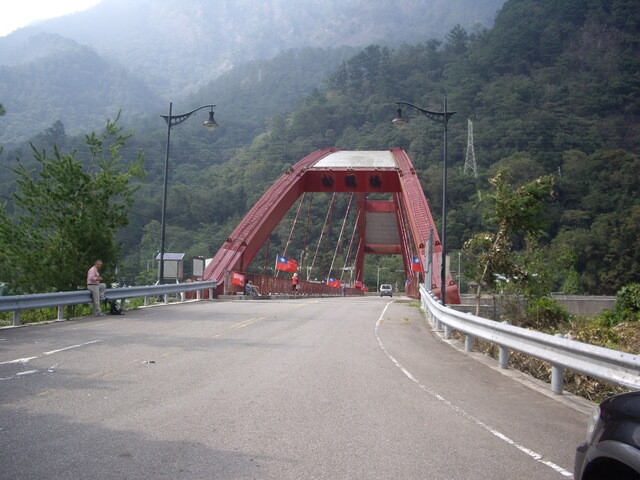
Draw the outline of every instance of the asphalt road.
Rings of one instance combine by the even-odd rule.
[[[463,354],[435,336],[416,304],[386,297],[197,302],[145,308],[117,316],[88,318],[0,331],[0,479],[439,479],[570,479],[575,448],[584,439],[588,414],[580,402],[560,401],[492,368],[477,354]]]

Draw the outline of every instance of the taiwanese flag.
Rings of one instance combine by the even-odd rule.
[[[331,287],[340,287],[340,280],[336,280],[335,278],[331,277],[329,277],[327,281],[327,285]]]
[[[232,276],[231,283],[236,285],[243,286],[244,288],[245,282],[245,275],[236,272],[232,272]]]
[[[357,288],[362,288],[363,285],[362,281],[359,280],[355,280],[354,285]]]
[[[362,286],[362,290],[366,292],[369,291],[369,287],[363,284]]]
[[[421,266],[419,258],[417,256],[413,256],[412,263],[412,271],[416,272],[420,272],[421,270]]]
[[[291,259],[278,255],[276,261],[276,265],[275,269],[281,271],[295,273],[298,269],[297,263],[295,260]]]

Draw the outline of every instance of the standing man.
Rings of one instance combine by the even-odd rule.
[[[92,267],[87,271],[87,288],[91,291],[93,303],[93,315],[98,316],[102,316],[106,315],[101,310],[99,301],[104,300],[104,293],[106,288],[106,284],[101,282],[103,279],[100,275],[99,271],[102,266],[102,260],[97,259]]]
[[[292,292],[293,294],[297,294],[297,291],[299,283],[299,279],[297,273],[294,273],[292,277]]]

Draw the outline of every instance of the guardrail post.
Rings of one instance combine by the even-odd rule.
[[[213,300],[214,296],[214,290],[215,289],[211,288],[209,290],[209,300]]]
[[[499,364],[500,368],[504,369],[508,369],[509,355],[509,350],[508,348],[503,346],[499,346]]]
[[[509,355],[509,350],[508,348],[501,345],[499,345],[499,364],[500,368],[504,369],[508,369]],[[507,325],[510,323],[507,321],[503,321],[502,323]]]
[[[449,339],[451,337],[452,331],[453,330],[450,326],[445,324],[444,331],[444,337],[445,339]]]
[[[498,353],[498,363],[500,364],[500,368],[504,369],[505,370],[509,368],[509,348],[506,347],[502,345],[499,345],[500,350]]]
[[[465,351],[468,352],[472,352],[474,348],[474,338],[472,335],[466,334],[465,337]]]
[[[149,306],[149,298],[150,297],[146,296],[144,298],[144,305],[145,307]]]
[[[563,394],[564,373],[562,367],[552,364],[551,377],[551,389],[554,394],[559,395]],[[554,336],[564,338],[562,334],[559,333]]]
[[[57,319],[59,320],[63,320],[64,318],[64,306],[60,305],[57,308]]]
[[[185,302],[186,296],[185,292],[180,292],[180,302],[183,303]]]
[[[13,313],[13,326],[19,326],[21,325],[20,318],[20,312],[19,310],[15,310]]]
[[[564,381],[563,368],[552,364],[551,379],[551,388],[553,393],[557,395],[563,395],[563,383]]]

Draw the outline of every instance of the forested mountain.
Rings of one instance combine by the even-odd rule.
[[[420,172],[433,211],[440,212],[442,141],[441,130],[425,119],[414,118],[409,129],[400,133],[391,127],[395,100],[405,100],[436,111],[441,108],[443,96],[448,96],[449,108],[457,112],[449,124],[449,245],[455,252],[475,233],[491,229],[491,221],[483,216],[482,200],[491,191],[487,180],[503,166],[509,168],[515,186],[545,174],[556,175],[556,202],[548,208],[548,262],[566,256],[572,258],[579,285],[568,285],[575,271],[558,271],[555,290],[612,294],[624,284],[640,280],[640,176],[633,172],[640,172],[640,44],[640,4],[624,0],[585,1],[510,0],[499,13],[494,29],[473,35],[458,27],[451,29],[443,43],[435,41],[389,49],[372,45],[340,65],[323,87],[306,96],[289,117],[275,117],[268,132],[248,148],[242,149],[226,167],[211,169],[204,182],[215,199],[246,210],[278,175],[313,149],[334,145],[345,149],[385,149],[400,145],[407,149]],[[478,178],[462,175],[467,149],[467,118],[473,121]],[[525,248],[524,239],[516,239],[516,245]]]
[[[0,144],[12,146],[45,129],[59,119],[71,134],[100,126],[95,117],[105,118],[120,109],[124,121],[135,122],[139,116],[155,113],[170,101],[179,103],[189,94],[226,72],[252,61],[272,58],[286,50],[306,48],[340,49],[344,47],[361,48],[372,43],[391,45],[440,38],[457,23],[473,31],[490,26],[503,0],[424,0],[398,1],[279,0],[260,1],[254,0],[105,0],[89,10],[26,27],[0,39],[0,97],[8,114],[0,125]],[[82,99],[78,102],[73,101],[74,95]],[[89,51],[94,58],[87,62]],[[78,51],[79,45],[87,51]]]
[[[494,228],[483,202],[492,191],[488,180],[502,167],[509,168],[511,182],[517,186],[549,173],[556,176],[556,196],[547,213],[546,262],[568,257],[571,268],[558,270],[553,289],[576,293],[612,294],[624,284],[640,281],[640,63],[640,5],[636,0],[507,0],[490,29],[477,31],[452,25],[444,37],[393,46],[379,43],[360,49],[296,49],[236,67],[204,84],[184,101],[185,107],[216,103],[216,118],[221,126],[212,134],[186,122],[172,133],[171,187],[169,191],[167,250],[211,257],[240,219],[277,177],[300,159],[318,148],[333,146],[348,149],[386,149],[400,145],[408,151],[418,172],[438,224],[442,194],[442,127],[408,110],[404,114],[412,119],[407,129],[399,131],[391,125],[397,99],[439,111],[446,95],[450,110],[456,111],[449,124],[449,195],[447,236],[450,251],[455,254],[473,234]],[[131,156],[142,148],[148,175],[130,215],[131,223],[121,234],[124,250],[121,273],[131,281],[149,262],[158,247],[162,172],[166,134],[156,115],[134,124],[137,134],[122,152]],[[468,146],[467,119],[473,121],[477,176],[462,174]],[[65,133],[63,125],[55,124],[39,138],[44,148],[51,139],[68,146],[82,143]],[[272,236],[272,253],[285,244],[286,226]],[[317,202],[314,218],[320,223],[327,205]],[[6,149],[0,158],[4,164],[20,149]],[[524,250],[527,246],[524,238],[516,238],[513,245]],[[294,239],[293,252],[303,247]]]

